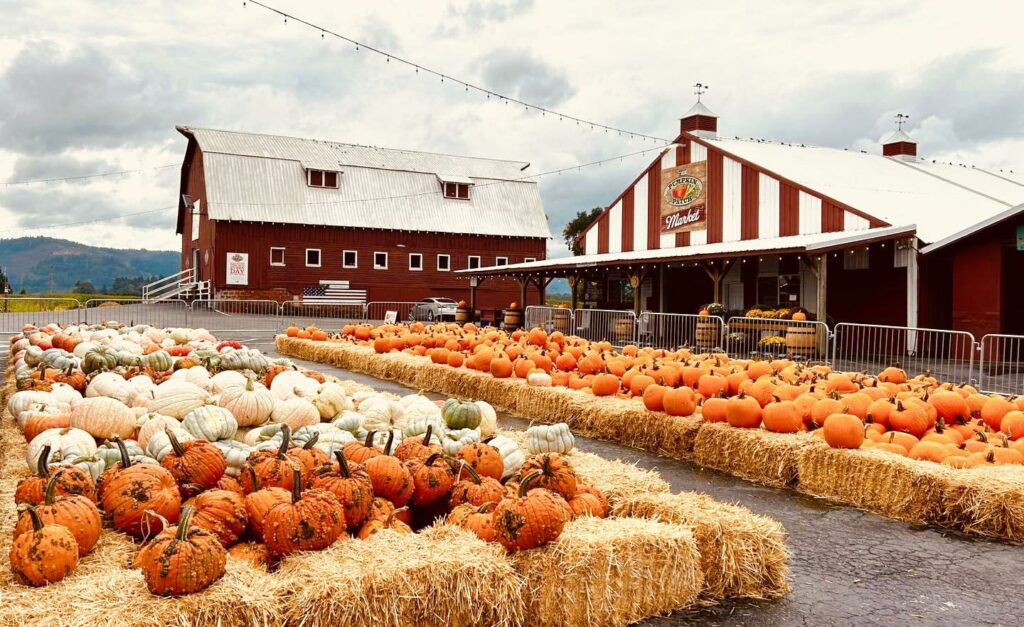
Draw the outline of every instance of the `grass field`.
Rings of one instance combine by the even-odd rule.
[[[79,307],[84,307],[86,302],[91,299],[127,299],[139,297],[126,295],[63,293],[48,294],[14,295],[7,297],[0,297],[0,313],[55,311],[61,311],[76,308],[72,300],[77,301]]]

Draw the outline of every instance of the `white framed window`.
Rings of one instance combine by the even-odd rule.
[[[270,266],[285,266],[285,247],[270,247]]]
[[[465,183],[448,182],[444,182],[443,186],[444,198],[469,200],[469,185]]]
[[[496,257],[495,265],[500,266],[508,265],[508,257]]]
[[[321,267],[321,249],[306,249],[305,254],[307,267]]]
[[[337,171],[328,171],[312,169],[307,169],[307,185],[311,187],[326,188],[338,188],[339,178]]]
[[[445,272],[450,271],[451,267],[450,262],[450,254],[438,254],[437,257],[437,264],[436,262],[437,271],[441,271]]]
[[[476,269],[481,267],[481,256],[472,255],[468,257],[468,269]]]
[[[388,252],[382,252],[378,251],[374,253],[374,269],[381,270],[388,270]]]
[[[534,262],[538,260],[537,259],[533,257],[527,257],[525,258],[524,259],[524,263]]]
[[[423,271],[423,255],[420,253],[410,253],[409,256],[409,267],[408,265],[410,271]]]
[[[843,256],[843,266],[844,270],[863,270],[869,268],[869,253],[867,248],[848,249]]]
[[[358,252],[354,250],[344,250],[342,256],[343,268],[358,268]]]

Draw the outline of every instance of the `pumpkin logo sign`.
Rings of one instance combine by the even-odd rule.
[[[706,161],[664,169],[661,174],[664,184],[661,203],[661,233],[685,232],[706,229]]]
[[[233,285],[247,285],[248,281],[248,253],[227,253],[227,269],[226,284]]]

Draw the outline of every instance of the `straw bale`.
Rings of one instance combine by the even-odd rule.
[[[699,465],[723,471],[742,478],[773,487],[790,487],[796,484],[798,477],[798,459],[800,452],[809,447],[828,447],[825,443],[803,434],[778,434],[759,429],[739,429],[724,423],[706,423],[698,431],[694,445],[694,461]]]
[[[825,446],[804,448],[799,455],[799,491],[849,505],[888,517],[916,524],[938,523],[943,509],[945,488],[957,471],[931,462],[913,460],[881,451],[835,449]]]
[[[568,456],[579,478],[601,490],[612,504],[632,495],[657,493],[666,494],[670,492],[669,484],[655,471],[640,468],[636,465],[618,460],[609,460],[593,454],[575,450]]]
[[[341,540],[322,552],[298,554],[285,560],[275,574],[291,592],[286,618],[290,622],[312,625],[424,626],[429,625],[523,625],[523,578],[516,573],[500,545],[483,542],[470,533],[454,527],[439,525],[414,535],[402,535],[389,530],[381,532],[364,541]]]
[[[678,416],[670,416],[664,413],[659,412],[654,414],[661,423],[660,438],[657,442],[655,453],[677,459],[691,460],[694,455],[694,450],[698,434],[704,424],[703,419],[698,415],[682,417]]]
[[[941,510],[943,523],[968,533],[1009,540],[1018,543],[1024,543],[1024,466],[1005,466],[983,467],[956,471],[946,482]]]
[[[687,527],[634,518],[600,519],[585,517],[569,522],[558,539],[547,546],[510,555],[517,571],[526,577],[526,624],[567,626],[622,625],[690,606],[696,602],[703,584],[698,551],[691,531]]]
[[[725,597],[770,598],[780,597],[790,592],[789,571],[790,552],[786,545],[786,533],[781,523],[771,518],[753,514],[744,507],[721,503],[705,494],[690,492],[675,494],[632,494],[611,503],[614,516],[645,518],[691,527],[698,547],[705,582],[702,595],[716,599]]]

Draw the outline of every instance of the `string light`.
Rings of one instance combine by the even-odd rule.
[[[362,48],[373,53],[384,56],[397,62],[415,68],[418,74],[419,69],[439,77],[442,84],[446,75],[440,72],[420,65],[406,59],[358,41],[352,38],[280,10],[257,0],[249,0],[256,6],[280,16],[284,18],[285,23],[290,19],[300,24],[321,32],[322,39],[326,34],[354,45],[357,52]],[[656,142],[669,142],[669,139],[628,130],[599,123],[556,111],[512,97],[503,95],[481,86],[447,76],[457,82],[465,85],[467,92],[471,89],[483,93],[501,98],[524,106],[524,110],[531,110],[558,115],[560,120],[565,118],[589,125],[591,129],[600,128],[606,131],[613,130],[620,134],[625,133],[631,137]]]

